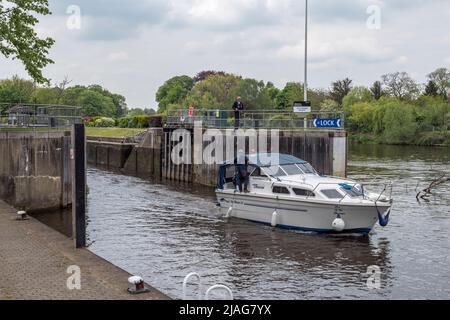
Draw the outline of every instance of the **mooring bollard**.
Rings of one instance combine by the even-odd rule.
[[[17,216],[16,220],[20,221],[24,221],[29,219],[26,211],[19,211],[17,212]]]
[[[128,279],[128,281],[129,283],[135,285],[135,288],[129,288],[128,291],[131,294],[140,294],[149,292],[150,291],[146,288],[145,287],[145,283],[143,278],[138,276],[133,276]]]

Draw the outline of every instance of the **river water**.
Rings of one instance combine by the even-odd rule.
[[[378,226],[371,236],[333,236],[304,234],[290,231],[278,230],[239,220],[226,221],[219,213],[212,190],[208,189],[193,190],[187,185],[166,185],[94,169],[89,169],[88,233],[90,250],[134,274],[141,275],[155,287],[174,298],[182,298],[182,281],[189,272],[201,273],[203,283],[202,293],[211,285],[219,283],[229,286],[237,299],[434,299],[450,299],[450,185],[439,187],[429,202],[417,203],[416,194],[439,175],[450,171],[450,149],[377,146],[352,146],[349,165],[349,177],[368,183],[390,180],[394,182],[393,193],[395,204],[390,225],[384,229]],[[379,281],[369,281],[373,286],[368,287],[368,269],[381,271]],[[189,297],[197,298],[197,287],[189,286]]]

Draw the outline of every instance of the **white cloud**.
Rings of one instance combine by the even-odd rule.
[[[129,60],[129,54],[123,51],[119,51],[121,52],[112,52],[108,54],[107,59],[110,62],[126,61]]]

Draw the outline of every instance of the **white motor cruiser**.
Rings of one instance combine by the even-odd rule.
[[[372,231],[377,222],[384,227],[388,225],[393,200],[384,194],[388,191],[387,185],[381,194],[370,193],[359,183],[341,178],[320,176],[310,164],[291,155],[277,154],[253,154],[246,157],[246,167],[248,174],[248,191],[240,192],[238,187],[242,181],[239,171],[243,166],[236,160],[224,164],[220,167],[219,180],[216,192],[219,205],[227,217],[234,217],[282,228],[319,233],[336,233],[367,234]],[[265,165],[259,160],[269,158],[278,160],[270,165]]]

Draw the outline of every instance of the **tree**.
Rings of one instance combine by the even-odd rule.
[[[146,115],[146,113],[144,109],[138,108],[133,108],[128,111],[128,116],[132,117],[135,116],[141,116]]]
[[[384,142],[391,144],[407,144],[412,142],[415,138],[418,126],[417,127],[416,119],[413,106],[403,103],[400,101],[386,109],[385,114],[383,120],[385,130],[383,134]]]
[[[447,99],[447,95],[450,90],[450,70],[446,68],[440,68],[428,75],[429,80],[434,82],[438,89],[438,93]]]
[[[398,99],[403,100],[411,100],[415,98],[419,92],[419,87],[417,83],[405,72],[397,72],[388,74],[382,76],[383,82],[386,87],[386,90],[388,94]]]
[[[185,99],[191,91],[194,86],[194,80],[188,76],[177,76],[170,79],[163,84],[158,90],[156,96],[156,100],[158,103],[159,112],[163,113],[167,111],[169,105],[177,105],[182,109],[182,104]]]
[[[76,105],[81,106],[82,108],[82,112],[84,116],[100,116],[113,117],[115,113],[115,106],[113,101],[111,97],[105,96],[98,92],[93,90],[88,89],[82,91],[80,95],[78,96]]]
[[[215,71],[209,70],[207,71],[203,71],[198,73],[193,79],[195,83],[205,80],[211,76],[214,76],[219,75],[224,76],[229,75],[223,71]]]
[[[332,99],[326,99],[321,103],[320,107],[320,111],[329,112],[336,112],[340,111],[340,108],[337,102]]]
[[[270,85],[268,88],[263,81],[258,81],[254,79],[244,79],[239,81],[234,91],[231,95],[232,98],[239,96],[243,99],[247,110],[269,110],[274,109],[275,105],[273,104],[275,103],[271,96],[271,92],[273,95],[273,89]]]
[[[111,98],[114,104],[115,111],[113,116],[117,117],[117,118],[121,117],[127,113],[127,106],[125,97],[119,94],[116,94],[112,93],[108,90],[99,85],[92,85],[87,88],[94,91],[95,91],[103,95]]]
[[[382,85],[380,81],[376,81],[372,86],[370,89],[375,100],[379,100],[383,95]]]
[[[286,110],[293,107],[295,101],[302,101],[304,98],[304,87],[302,83],[288,82],[278,95],[276,99],[276,105],[277,109]]]
[[[348,78],[344,78],[346,79],[336,81],[332,83],[332,86],[330,92],[330,96],[333,100],[337,102],[339,106],[342,106],[344,97],[351,91],[352,87],[352,80]]]
[[[0,80],[0,102],[5,103],[27,103],[31,102],[32,95],[36,87],[33,81],[27,80],[22,79],[15,75],[12,79]],[[5,110],[0,110],[1,111]]]
[[[48,7],[48,0],[3,0],[0,3],[0,53],[7,58],[17,59],[21,60],[30,76],[38,83],[47,83],[50,81],[44,77],[41,69],[54,62],[47,57],[50,49],[54,43],[54,40],[50,38],[39,38],[34,28],[39,21],[35,16],[36,14],[43,15],[49,15],[51,13]]]
[[[353,105],[357,103],[366,102],[371,102],[373,99],[372,92],[368,89],[364,87],[355,87],[347,94],[343,100],[343,104],[344,110],[348,112]]]
[[[439,89],[434,81],[430,80],[427,84],[425,88],[425,95],[430,96],[438,96],[439,94]]]
[[[188,96],[185,104],[204,109],[230,109],[237,95],[243,95],[247,93],[243,92],[240,92],[239,87],[243,81],[241,77],[233,75],[213,75],[202,81],[197,83]],[[249,90],[248,94],[250,94],[250,85],[244,90]],[[243,99],[245,104],[249,103],[244,99]]]

